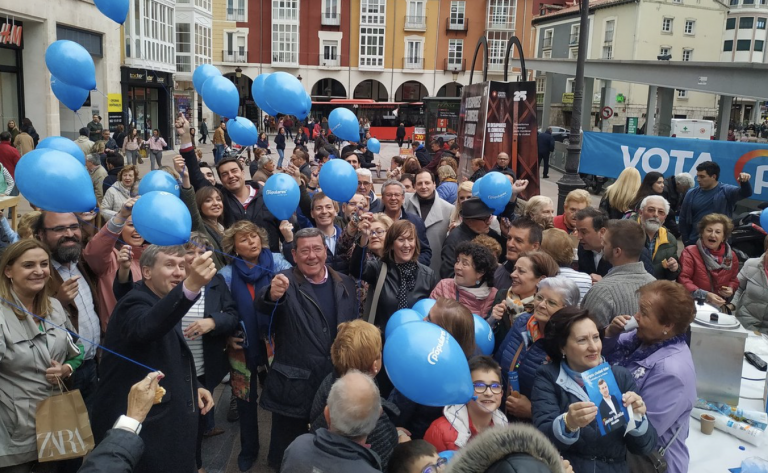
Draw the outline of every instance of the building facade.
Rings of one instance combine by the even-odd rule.
[[[71,138],[78,136],[78,130],[91,120],[92,113],[107,117],[107,93],[120,93],[120,50],[121,36],[116,24],[105,18],[92,3],[75,0],[62,0],[55,2],[44,0],[28,0],[0,5],[0,119],[4,130],[9,120],[14,120],[18,125],[24,117],[30,119],[41,138],[52,135],[59,135]],[[48,45],[60,39],[72,40],[85,47],[94,60],[98,91],[92,91],[77,115],[58,102],[50,87],[50,75],[45,64],[45,51]]]
[[[202,100],[193,88],[192,75],[195,68],[204,64],[213,64],[213,0],[177,0],[175,11],[175,39],[176,53],[175,57],[174,108],[174,117],[183,112],[194,128],[198,126],[203,117],[209,118],[209,125],[212,120],[212,113],[205,108],[205,114]]]

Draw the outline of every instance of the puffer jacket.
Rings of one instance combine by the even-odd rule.
[[[507,427],[495,427],[487,430],[475,437],[472,442],[458,452],[448,465],[447,473],[561,473],[563,469],[559,453],[552,443],[540,432],[532,426],[519,423],[514,423]]]
[[[739,286],[732,301],[736,308],[736,315],[740,323],[748,330],[755,330],[768,335],[768,279],[765,268],[765,253],[759,258],[754,258],[747,260],[742,269],[738,274]]]
[[[543,338],[532,343],[526,325],[532,316],[527,312],[517,317],[496,353],[494,357],[501,367],[503,375],[502,377],[507,393],[508,373],[520,344],[525,343],[524,347],[521,351],[517,361],[519,365],[518,372],[520,388],[520,393],[530,399],[538,368],[548,359],[543,347]]]
[[[259,404],[266,410],[294,418],[309,420],[313,399],[323,380],[333,369],[330,352],[336,331],[334,327],[329,327],[329,317],[322,313],[318,304],[310,294],[314,294],[309,282],[297,268],[280,272],[289,279],[289,286],[282,298],[275,302],[269,300],[270,285],[262,288],[254,301],[256,309],[265,314],[272,314],[275,352],[274,358]],[[335,322],[338,324],[358,318],[355,282],[349,277],[328,268],[328,278],[332,280],[336,307]]]
[[[662,262],[670,258],[677,258],[677,239],[663,226],[659,228],[656,238],[655,245],[652,251],[652,255],[653,275],[658,279],[665,279],[675,281],[679,275],[680,267],[677,272],[673,272],[663,266]]]
[[[561,415],[568,411],[570,404],[577,402],[591,402],[585,390],[566,374],[560,363],[544,364],[539,368],[532,393],[533,419],[534,425],[552,441],[565,459],[569,460],[576,472],[615,473],[625,473],[629,472],[626,460],[627,450],[640,456],[648,453],[657,445],[657,433],[653,426],[646,419],[647,429],[643,434],[637,435],[633,431],[625,436],[621,428],[601,436],[596,419],[586,426],[578,430],[578,436],[569,443],[565,443],[558,438],[559,424]],[[637,388],[631,374],[625,368],[614,366],[612,370],[618,386],[622,393],[629,391],[637,392]]]
[[[692,293],[698,289],[717,294],[721,286],[728,286],[732,288],[734,292],[738,290],[740,285],[738,277],[739,271],[738,257],[735,252],[731,253],[733,258],[731,270],[727,271],[722,269],[713,271],[708,270],[702,257],[695,243],[686,247],[681,254],[680,259],[680,273],[678,277],[678,282],[682,284],[686,289]],[[711,275],[712,281],[709,280]]]

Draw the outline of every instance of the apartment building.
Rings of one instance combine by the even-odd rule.
[[[195,68],[204,64],[213,64],[213,0],[177,0],[175,12],[176,44],[174,87],[174,115],[183,112],[196,128],[203,117],[209,118],[209,125],[214,117],[206,107],[207,114],[203,114],[203,104],[199,95],[195,92],[192,82],[192,75]]]

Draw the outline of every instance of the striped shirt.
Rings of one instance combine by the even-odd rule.
[[[202,288],[199,299],[193,305],[181,321],[182,327],[182,332],[188,328],[192,324],[201,320],[205,317],[204,307],[205,295],[205,288]],[[204,375],[203,338],[200,336],[194,339],[186,338],[187,344],[192,354],[196,370],[197,377]]]
[[[591,275],[585,273],[576,271],[569,267],[560,267],[560,271],[559,275],[571,280],[577,285],[580,293],[580,300],[583,300],[587,293],[592,287]]]

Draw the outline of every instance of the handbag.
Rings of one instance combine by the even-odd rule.
[[[664,456],[667,450],[677,437],[683,425],[681,425],[667,444],[657,450],[653,450],[649,453],[645,455],[637,455],[627,451],[627,462],[631,473],[664,473],[668,470],[668,465]]]
[[[38,404],[36,414],[36,433],[38,461],[43,462],[58,461],[83,457],[94,448],[95,444],[87,411],[80,390],[67,391],[59,378],[59,383],[63,393],[48,397]]]
[[[366,301],[366,312],[368,315],[367,319],[369,323],[374,324],[378,303],[387,273],[387,263],[382,261],[382,266],[377,281],[374,292],[373,297]]]

